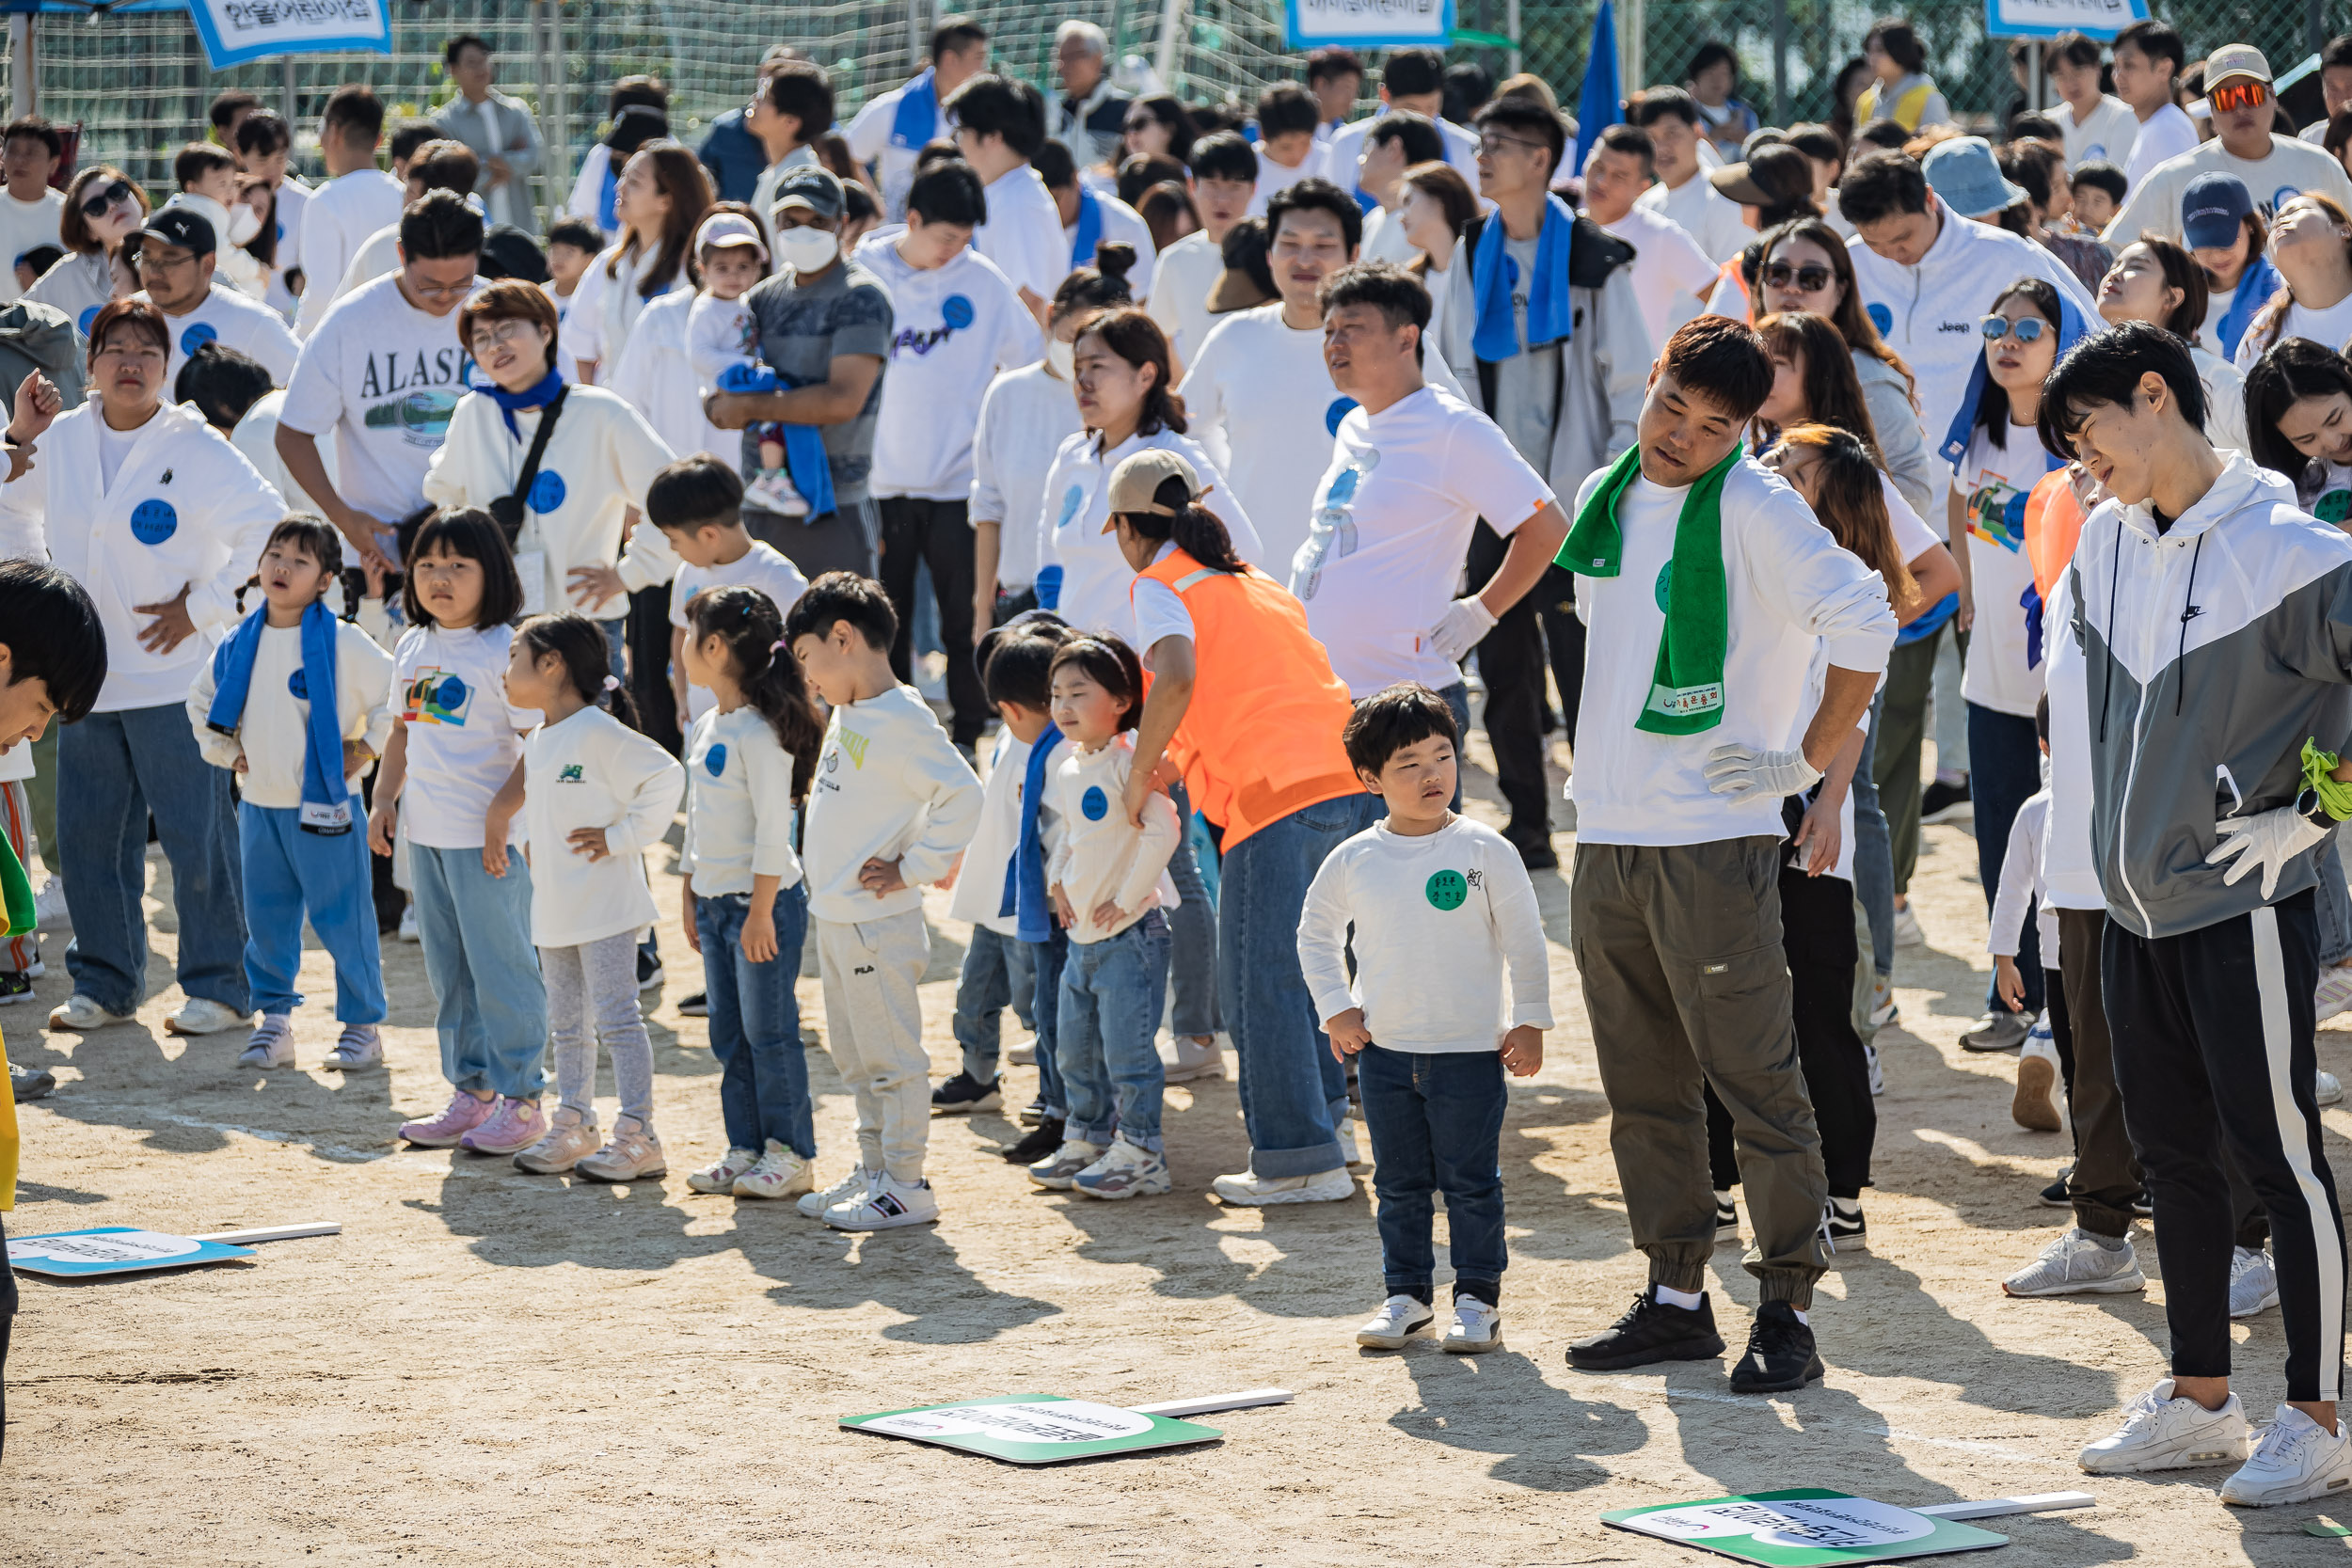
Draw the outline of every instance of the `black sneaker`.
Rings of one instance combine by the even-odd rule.
[[[1858,1199],[1841,1199],[1832,1196],[1827,1199],[1823,1213],[1823,1227],[1834,1247],[1857,1246],[1867,1243],[1867,1225]]]
[[[1934,824],[1951,822],[1973,816],[1973,803],[1969,784],[1964,781],[1955,784],[1937,780],[1930,784],[1923,792],[1920,805],[1922,824]]]
[[[2037,1200],[2042,1206],[2064,1210],[2072,1208],[2066,1177],[2062,1176],[2041,1190]]]
[[[680,1016],[705,1018],[708,1017],[708,1001],[707,992],[698,991],[684,997],[676,1006]]]
[[[995,1109],[1002,1104],[1001,1077],[982,1083],[964,1071],[960,1071],[934,1088],[930,1102],[934,1115],[951,1115]]]
[[[1729,1386],[1734,1393],[1793,1391],[1823,1376],[1825,1369],[1817,1353],[1814,1334],[1787,1302],[1777,1301],[1763,1303],[1753,1325],[1748,1347],[1732,1370]]]
[[[1713,1359],[1726,1348],[1713,1323],[1710,1301],[1703,1294],[1697,1308],[1683,1308],[1657,1301],[1653,1289],[1645,1289],[1629,1309],[1606,1331],[1572,1342],[1567,1354],[1568,1365],[1581,1370],[1609,1371],[1671,1360]]]
[[[34,999],[34,987],[31,975],[23,972],[0,972],[0,1006],[27,1002]]]
[[[47,1068],[9,1063],[9,1073],[13,1103],[21,1103],[41,1099],[54,1090],[56,1084],[54,1072]]]
[[[1738,1242],[1739,1235],[1737,1212],[1732,1196],[1727,1191],[1716,1190],[1714,1194],[1715,1209],[1715,1239],[1718,1245]]]
[[[638,987],[641,991],[657,989],[662,985],[666,974],[659,956],[641,947],[636,954],[636,967]]]
[[[1032,1101],[1018,1113],[1017,1119],[1021,1125],[1030,1127],[1041,1127],[1048,1119],[1042,1098]]]
[[[2131,1204],[2132,1212],[2137,1217],[2145,1219],[2153,1219],[2153,1206],[2151,1198],[2146,1190],[2142,1189],[2132,1197]]]
[[[1000,1150],[1001,1157],[1008,1163],[1018,1165],[1036,1164],[1058,1150],[1063,1141],[1064,1119],[1057,1117],[1046,1117],[1016,1144]]]

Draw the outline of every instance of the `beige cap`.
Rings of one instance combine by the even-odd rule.
[[[2206,58],[2205,86],[2208,91],[2230,78],[2244,78],[2268,86],[2274,79],[2264,55],[2252,45],[2232,44],[2213,52]]]
[[[1161,484],[1170,477],[1182,479],[1191,499],[1197,502],[1205,492],[1196,470],[1181,453],[1167,450],[1150,449],[1134,453],[1120,462],[1111,474],[1107,493],[1107,518],[1103,531],[1109,532],[1116,515],[1144,513],[1173,516],[1173,510],[1154,499]]]

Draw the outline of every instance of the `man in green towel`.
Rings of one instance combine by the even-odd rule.
[[[1650,1259],[1649,1286],[1613,1327],[1571,1347],[1571,1365],[1602,1370],[1722,1354],[1704,1285],[1716,1234],[1702,1083],[1730,1110],[1756,1242],[1742,1261],[1760,1282],[1761,1308],[1730,1384],[1735,1391],[1790,1390],[1822,1374],[1806,1312],[1826,1259],[1820,1233],[1827,1191],[1817,1127],[1797,1055],[1778,893],[1784,800],[1817,784],[1866,712],[1898,629],[1880,577],[1835,542],[1796,492],[1740,451],[1740,436],[1772,388],[1772,367],[1754,329],[1729,318],[1701,317],[1673,334],[1651,372],[1633,448],[1581,484],[1559,563],[1577,575],[1577,608],[1590,633],[1573,791],[1579,820],[1570,909],[1574,949],[1612,1117],[1612,1139],[1635,1244]]]

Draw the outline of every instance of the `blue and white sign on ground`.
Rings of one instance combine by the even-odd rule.
[[[2147,0],[1986,0],[1985,31],[1992,37],[2050,38],[2070,31],[2078,31],[2097,40],[2112,40],[2122,28],[2150,15]]]
[[[1455,0],[1285,0],[1286,41],[1294,51],[1327,44],[1359,47],[1433,46],[1441,50],[1447,47],[1455,24]]]
[[[1218,1440],[1221,1431],[1141,1411],[1047,1395],[1014,1395],[958,1402],[941,1405],[840,1418],[842,1428],[960,1449],[1014,1464],[1040,1465]]]
[[[103,1227],[85,1230],[8,1238],[7,1248],[9,1264],[18,1271],[69,1278],[121,1274],[213,1262],[252,1257],[254,1249],[127,1227]]]
[[[295,54],[364,51],[391,55],[391,31],[387,0],[192,0],[189,7],[211,69],[217,71],[255,59]]]

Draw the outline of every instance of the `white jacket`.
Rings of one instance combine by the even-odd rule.
[[[616,363],[602,377],[602,385],[629,402],[675,454],[707,452],[733,465],[740,459],[742,433],[716,428],[705,415],[701,395],[708,387],[699,380],[691,356],[690,315],[699,297],[681,289],[656,298],[643,310]]]
[[[240,453],[191,409],[166,404],[138,432],[111,485],[103,483],[97,427],[101,404],[95,398],[59,418],[43,437],[32,469],[0,490],[0,558],[48,559],[89,592],[106,632],[108,673],[96,707],[103,712],[182,703],[215,640],[237,621],[234,592],[256,569],[270,530],[285,515],[282,499]],[[154,619],[133,607],[168,600],[188,589],[186,608],[199,633],[164,654],[141,646],[137,634]]]

